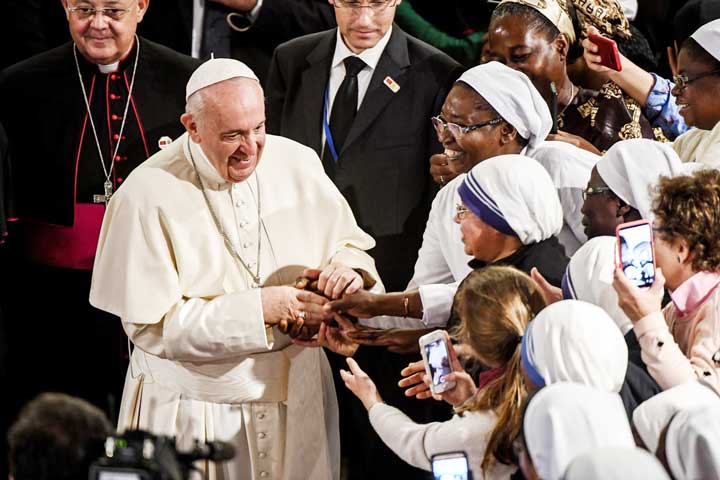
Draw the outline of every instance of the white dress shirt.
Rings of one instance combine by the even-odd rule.
[[[328,95],[327,122],[330,123],[330,116],[335,97],[345,77],[345,67],[344,63],[345,58],[352,56],[356,56],[365,62],[366,66],[358,73],[358,100],[357,109],[359,109],[362,102],[367,91],[373,74],[389,40],[392,32],[392,26],[375,46],[367,49],[358,54],[351,51],[346,45],[338,28],[337,37],[335,50],[332,61],[328,87]],[[322,148],[324,149],[326,138],[324,128],[322,128]]]

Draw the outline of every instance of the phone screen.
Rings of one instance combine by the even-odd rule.
[[[452,372],[446,341],[439,339],[425,345],[425,351],[430,371],[431,378],[433,385],[441,385],[445,380],[445,376]]]
[[[432,463],[433,475],[435,480],[468,480],[468,465],[466,456],[463,453],[453,454],[453,455],[434,457]]]
[[[620,255],[623,270],[627,278],[635,285],[639,287],[645,287],[653,284],[655,276],[654,256],[652,245],[652,229],[650,224],[646,223],[619,229],[618,234],[620,245]]]

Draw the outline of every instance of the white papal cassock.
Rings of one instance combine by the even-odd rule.
[[[212,479],[336,479],[339,475],[338,413],[331,373],[322,349],[300,349],[276,329],[265,327],[260,294],[251,277],[227,249],[204,200],[189,155],[191,151],[211,202],[227,235],[253,272],[259,262],[262,285],[291,285],[304,267],[320,267],[334,261],[363,270],[378,279],[373,260],[363,251],[374,246],[374,240],[358,227],[348,204],[324,172],[319,158],[312,150],[286,138],[267,135],[265,149],[255,173],[241,184],[225,183],[195,143],[184,135],[136,169],[112,198],[105,216],[96,257],[90,300],[94,306],[119,316],[134,347],[120,410],[119,429],[142,428],[157,434],[176,435],[183,445],[192,439],[232,441],[237,449],[236,459],[226,464],[206,466]],[[258,258],[258,197],[260,206],[260,253]]]

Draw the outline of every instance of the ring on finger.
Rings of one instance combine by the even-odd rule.
[[[298,314],[298,318],[304,321],[305,321],[307,316],[306,312],[301,310]]]

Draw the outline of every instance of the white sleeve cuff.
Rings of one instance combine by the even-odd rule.
[[[458,286],[458,281],[451,284],[440,284],[424,285],[419,287],[419,292],[423,306],[423,316],[422,321],[428,327],[443,327],[447,325],[451,313],[454,296]]]

